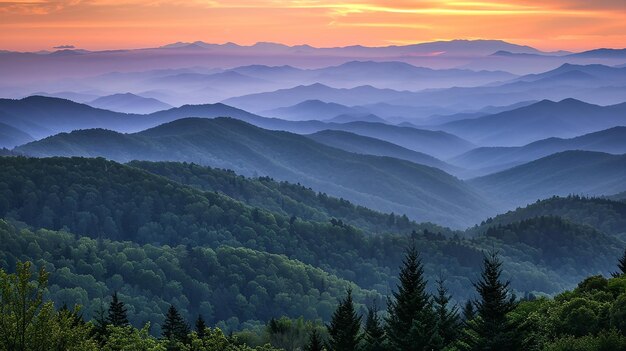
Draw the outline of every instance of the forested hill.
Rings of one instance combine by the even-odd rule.
[[[303,316],[309,319],[329,319],[339,296],[349,287],[353,288],[357,301],[364,302],[382,298],[378,293],[365,291],[350,283],[311,266],[285,257],[249,249],[226,246],[207,247],[140,245],[136,243],[79,237],[66,232],[20,230],[0,219],[0,267],[14,267],[17,261],[27,259],[37,263],[52,273],[48,294],[58,306],[79,304],[87,308],[81,312],[88,318],[96,317],[99,309],[107,300],[112,292],[116,291],[129,308],[129,320],[136,326],[149,321],[159,331],[169,304],[176,304],[185,318],[190,320],[200,314],[212,325],[219,324],[224,330],[236,330],[245,325],[261,324],[274,317],[285,315],[294,317]]]
[[[79,156],[92,157],[99,156],[120,162],[135,160],[192,162],[213,167],[232,169],[240,174],[249,176],[260,175],[302,184],[380,211],[402,213],[420,221],[429,221],[459,228],[475,224],[477,219],[493,214],[493,210],[483,196],[465,183],[441,170],[399,159],[351,153],[318,143],[304,136],[291,133],[266,130],[241,121],[229,118],[206,119],[200,118],[185,118],[134,134],[124,134],[103,130],[84,130],[60,134],[19,147],[15,151],[34,156]]]
[[[481,226],[470,229],[470,233],[483,233],[490,227],[500,225],[507,225],[514,222],[528,219],[540,216],[557,216],[566,219],[571,222],[590,226],[600,231],[613,235],[622,239],[626,239],[626,203],[602,198],[590,198],[578,196],[568,196],[566,197],[554,197],[536,202],[525,207],[516,209],[489,219],[483,222]]]
[[[355,226],[371,234],[382,233],[406,233],[413,230],[422,231],[426,229],[432,232],[439,232],[451,237],[454,232],[447,228],[428,223],[417,223],[411,220],[405,215],[381,213],[362,206],[355,205],[347,200],[330,196],[324,193],[316,192],[313,189],[283,181],[277,181],[269,177],[248,178],[237,174],[233,171],[207,167],[191,163],[135,161],[131,161],[128,165],[143,169],[151,173],[163,176],[174,181],[206,191],[215,191],[252,206],[257,206],[261,208],[287,216],[295,216],[303,219],[326,222],[335,219]]]
[[[469,297],[467,287],[477,275],[484,250],[502,250],[505,273],[515,277],[512,287],[521,293],[531,291],[554,293],[573,286],[587,271],[609,273],[616,258],[614,252],[622,243],[614,240],[596,240],[602,235],[573,223],[563,225],[532,218],[526,226],[534,230],[529,235],[539,239],[542,235],[571,236],[577,240],[566,240],[556,257],[551,251],[520,238],[496,235],[480,236],[470,240],[458,236],[448,237],[429,230],[419,230],[411,234],[412,226],[389,234],[371,235],[347,223],[347,218],[320,222],[247,205],[232,198],[212,191],[202,191],[141,169],[102,159],[1,157],[0,162],[0,217],[6,217],[11,223],[23,222],[32,227],[67,231],[80,244],[82,236],[93,238],[98,242],[116,241],[129,243],[120,245],[151,247],[156,244],[184,248],[188,253],[200,248],[218,251],[222,246],[247,248],[261,255],[283,255],[285,262],[299,262],[322,270],[327,274],[355,284],[361,288],[385,294],[396,284],[395,275],[400,264],[402,251],[411,236],[421,251],[427,277],[433,281],[440,275],[445,276],[451,292],[457,298],[463,300]],[[97,269],[111,276],[106,281],[90,280],[90,297],[117,289],[115,275],[126,269],[136,271],[132,265],[121,267],[103,263],[81,272]],[[7,241],[7,252],[24,252],[25,257],[38,257],[39,250],[33,245],[12,249],[11,241]],[[586,245],[595,245],[591,253],[605,252],[582,263],[571,253],[580,252],[586,258]],[[71,248],[74,244],[63,245],[63,255],[94,255],[88,250]],[[245,278],[231,283],[240,291],[251,288]],[[188,296],[184,290],[178,298],[198,304],[198,297]],[[233,174],[221,179],[220,172],[213,172],[217,183],[228,183]],[[182,274],[180,280],[166,280],[173,286],[184,286],[185,279]],[[57,283],[62,288],[71,288],[75,282],[67,280]],[[307,203],[306,196],[299,199],[310,208],[318,208],[319,202]],[[142,296],[142,291],[133,290],[126,293],[136,298]],[[143,254],[131,253],[132,259],[142,261]],[[250,263],[245,270],[256,271],[257,263]],[[289,313],[293,318],[305,312],[298,310]],[[244,318],[261,319],[267,315],[252,315]],[[255,300],[246,300],[249,305],[263,303]],[[171,170],[190,165],[170,165]],[[368,222],[354,217],[353,223]],[[44,263],[49,259],[44,257],[39,262]]]

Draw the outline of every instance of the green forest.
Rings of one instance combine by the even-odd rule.
[[[231,171],[185,163],[135,161],[123,164],[99,158],[52,158],[0,157],[0,332],[5,343],[0,350],[478,350],[626,350],[626,304],[625,205],[617,199],[553,197],[490,219],[464,231],[411,221],[406,215],[374,211],[305,187],[264,177],[243,177]]]
[[[154,335],[150,322],[138,327],[132,326],[128,318],[128,306],[117,292],[99,306],[98,314],[92,320],[85,320],[80,304],[70,308],[65,304],[58,308],[46,298],[50,273],[43,267],[34,275],[31,262],[16,262],[16,273],[10,274],[0,269],[0,350],[181,350],[213,351],[330,350],[342,351],[389,350],[573,350],[624,350],[626,346],[626,251],[618,263],[618,269],[610,279],[600,276],[592,276],[579,283],[575,289],[559,294],[552,299],[530,295],[518,299],[510,289],[510,282],[502,279],[502,262],[496,252],[484,254],[480,278],[473,286],[477,297],[466,302],[463,307],[453,305],[444,280],[437,280],[435,294],[428,294],[422,261],[415,245],[411,244],[406,251],[398,277],[398,285],[387,300],[386,310],[380,311],[375,300],[363,311],[354,301],[352,287],[347,287],[334,309],[328,323],[303,319],[273,318],[259,328],[226,334],[220,327],[211,327],[200,313],[192,324],[183,317],[173,303],[168,306],[158,335]]]

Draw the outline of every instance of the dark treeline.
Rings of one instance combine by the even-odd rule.
[[[85,320],[78,305],[70,309],[65,305],[58,309],[44,298],[49,275],[44,267],[33,277],[31,262],[17,263],[16,273],[10,275],[0,269],[0,350],[22,351],[39,350],[92,350],[251,351],[255,350],[376,351],[407,350],[467,351],[534,350],[559,351],[621,351],[626,349],[626,250],[618,263],[618,269],[610,279],[594,275],[581,282],[576,289],[559,294],[553,299],[528,296],[518,299],[510,289],[510,282],[502,277],[502,263],[496,252],[484,255],[480,279],[473,284],[476,298],[468,301],[460,314],[458,306],[451,304],[443,279],[437,281],[437,293],[432,295],[427,292],[422,262],[415,246],[411,244],[406,253],[399,275],[399,283],[387,301],[387,309],[381,313],[374,302],[362,316],[353,300],[352,289],[348,288],[336,306],[328,324],[272,318],[263,329],[225,335],[220,328],[209,327],[200,313],[191,325],[179,312],[174,303],[169,306],[158,335],[153,335],[149,323],[138,329],[130,325],[125,304],[115,292],[106,307],[100,305],[100,314],[91,320]]]

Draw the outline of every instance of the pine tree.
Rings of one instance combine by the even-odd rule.
[[[206,335],[206,330],[207,326],[202,316],[203,315],[199,315],[196,321],[195,326],[196,332],[199,339],[203,339]]]
[[[330,339],[328,345],[328,350],[339,351],[353,351],[358,350],[360,338],[361,317],[356,313],[352,297],[352,290],[348,288],[346,298],[341,301],[338,306],[332,317],[331,322],[327,327]]]
[[[467,323],[475,318],[475,314],[474,303],[472,300],[467,300],[464,306],[462,314],[463,316],[463,320],[464,324],[468,324]]]
[[[399,277],[401,283],[397,286],[398,291],[393,293],[393,298],[388,301],[388,313],[386,329],[387,338],[392,349],[400,351],[413,351],[430,350],[432,336],[435,330],[435,318],[432,308],[431,298],[426,291],[426,281],[424,277],[423,267],[416,248],[414,242],[408,248]]]
[[[322,337],[317,329],[313,329],[311,333],[310,334],[309,340],[307,345],[305,346],[304,351],[322,351],[324,350]]]
[[[437,333],[441,343],[437,349],[441,349],[445,346],[449,345],[458,338],[461,325],[457,306],[450,307],[449,305],[451,298],[448,294],[448,291],[444,284],[444,280],[440,278],[437,282],[437,293],[434,297],[435,314],[437,319]]]
[[[480,281],[474,285],[480,297],[476,304],[476,317],[469,322],[465,331],[464,349],[485,351],[510,350],[515,349],[515,340],[514,329],[511,322],[506,315],[516,307],[515,296],[511,294],[509,289],[510,281],[501,281],[502,265],[497,253],[493,252],[485,256],[483,262],[483,269]]]
[[[116,327],[121,327],[128,326],[129,322],[127,316],[127,310],[123,302],[118,299],[117,291],[112,294],[112,300],[109,306],[109,311],[107,319],[107,324],[112,325]]]
[[[625,250],[623,255],[618,261],[618,265],[619,271],[615,273],[611,274],[615,277],[618,277],[624,275],[626,275],[626,250]]]
[[[190,332],[189,327],[175,307],[171,304],[167,312],[165,321],[162,327],[162,334],[163,338],[173,342],[178,342],[185,343],[187,340],[189,332]]]
[[[384,346],[385,340],[385,332],[382,323],[381,319],[378,314],[378,309],[375,302],[368,310],[363,336],[363,351],[381,351],[385,350]]]
[[[107,323],[108,325],[107,316],[107,312],[105,309],[103,304],[101,303],[97,311],[93,320],[94,327],[93,330],[94,335],[97,341],[102,345],[106,339],[107,335],[108,335],[107,330]]]

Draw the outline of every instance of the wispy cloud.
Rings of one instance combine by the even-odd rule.
[[[548,47],[576,48],[595,45],[616,46],[626,31],[626,1],[622,0],[419,0],[187,0],[26,0],[0,1],[0,30],[7,34],[0,37],[0,46],[9,47],[15,43],[25,46],[51,46],[60,41],[72,42],[84,47],[102,46],[109,47],[144,44],[151,45],[180,40],[231,41],[246,43],[271,40],[294,44],[309,43],[319,46],[358,43],[369,45],[381,45],[392,42],[417,42],[443,38],[510,38],[521,42],[532,38],[533,44]]]

